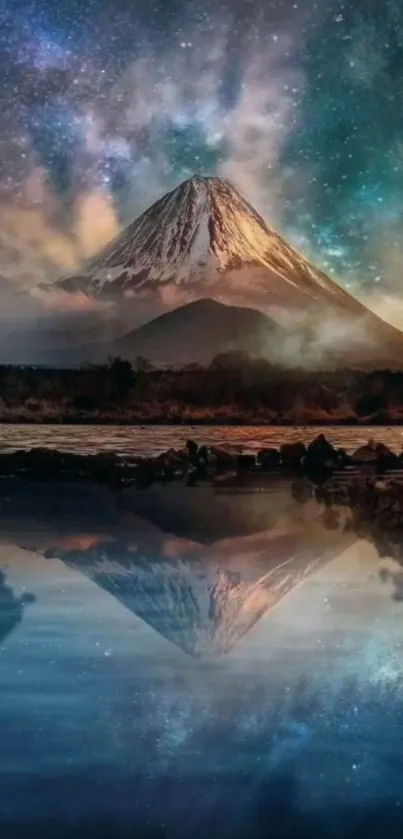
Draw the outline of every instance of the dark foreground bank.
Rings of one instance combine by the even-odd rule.
[[[283,444],[278,448],[263,448],[255,454],[242,452],[241,447],[233,446],[201,446],[189,439],[182,449],[170,449],[156,456],[119,455],[111,451],[87,455],[40,447],[0,453],[0,478],[15,478],[42,481],[54,480],[77,481],[87,481],[114,486],[124,486],[133,484],[139,487],[146,488],[155,482],[166,483],[177,480],[184,481],[189,488],[203,482],[238,481],[242,482],[258,476],[296,478],[305,478],[314,485],[321,486],[337,474],[351,475],[352,470],[371,471],[378,476],[403,470],[403,452],[398,454],[382,443],[369,442],[351,454],[334,446],[320,433],[309,445],[301,441]]]
[[[274,367],[263,359],[252,359],[244,354],[229,352],[216,357],[208,369],[192,365],[182,369],[155,369],[144,359],[138,359],[135,370],[130,363],[119,358],[112,359],[107,364],[87,365],[76,369],[0,366],[0,422],[6,423],[65,424],[139,424],[318,425],[390,425],[403,423],[403,406],[402,401],[403,371],[379,370],[371,373],[353,369],[319,370],[285,369]]]

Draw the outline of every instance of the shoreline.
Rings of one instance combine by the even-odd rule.
[[[148,510],[154,492],[162,490],[172,499],[173,485],[183,490],[191,501],[198,517],[203,516],[203,494],[210,487],[217,502],[221,496],[260,494],[263,505],[265,493],[270,510],[270,493],[275,489],[286,491],[293,500],[304,506],[314,500],[322,504],[325,527],[331,530],[339,528],[340,508],[349,508],[351,514],[346,528],[369,538],[379,545],[380,552],[385,550],[386,534],[403,535],[403,452],[397,455],[384,444],[372,441],[358,448],[352,455],[332,445],[322,433],[307,445],[300,440],[293,443],[286,443],[277,448],[263,448],[255,453],[244,454],[235,446],[200,445],[190,438],[182,449],[169,449],[156,456],[122,455],[112,452],[80,454],[45,448],[20,449],[13,452],[0,452],[0,520],[5,520],[21,506],[32,513],[31,489],[36,486],[34,494],[35,502],[50,512],[63,509],[65,493],[86,507],[82,494],[92,487],[97,496],[86,511],[90,517],[99,512],[102,494],[112,492],[115,496],[115,515]],[[393,540],[386,548],[403,561],[403,554]]]
[[[297,429],[312,428],[387,428],[392,427],[396,428],[403,427],[403,420],[393,420],[377,422],[373,419],[365,421],[342,419],[320,419],[313,421],[289,421],[282,419],[278,421],[257,421],[235,418],[231,420],[210,419],[182,420],[159,418],[136,420],[127,420],[123,418],[111,419],[63,416],[58,418],[50,417],[45,419],[23,418],[0,418],[0,426],[69,426],[102,427],[124,427],[140,429],[147,427],[164,427],[181,428],[213,427],[278,428],[293,428]]]
[[[378,477],[387,473],[403,474],[403,452],[396,453],[383,442],[372,439],[352,453],[331,443],[322,431],[309,442],[300,437],[293,441],[264,445],[255,451],[246,451],[242,445],[228,443],[196,442],[191,434],[177,449],[170,446],[159,453],[128,453],[116,451],[112,449],[87,453],[42,444],[0,449],[0,479],[68,480],[93,481],[112,486],[136,485],[146,489],[153,484],[184,480],[190,488],[211,481],[221,486],[224,478],[236,487],[256,477],[268,479],[277,477],[308,480],[314,485],[323,485],[335,475],[347,475],[369,467]]]

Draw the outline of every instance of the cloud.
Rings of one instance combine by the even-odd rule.
[[[97,62],[86,56],[85,73],[78,74],[76,64],[63,56],[64,90],[55,97],[64,104],[65,117],[78,139],[70,165],[71,189],[61,200],[53,185],[51,168],[40,156],[27,136],[21,139],[25,169],[20,196],[0,200],[0,272],[26,287],[81,271],[83,264],[118,233],[122,219],[129,221],[194,170],[228,177],[272,225],[298,237],[297,223],[293,232],[285,222],[284,209],[290,197],[303,194],[312,173],[307,164],[294,168],[284,164],[284,153],[290,139],[297,133],[302,123],[301,100],[306,80],[301,65],[300,53],[307,10],[302,3],[293,23],[290,18],[271,27],[255,24],[234,38],[232,21],[219,14],[207,32],[202,27],[185,25],[159,48],[143,43],[135,58],[113,84],[105,85]],[[399,326],[403,323],[399,300],[402,255],[400,228],[379,220],[378,205],[364,200],[368,235],[363,246],[368,259],[382,265],[384,278],[395,293],[384,295],[370,294],[369,306],[383,317]],[[346,55],[349,75],[379,76],[383,71],[373,51],[374,33],[360,24],[361,39],[355,39]],[[320,259],[325,250],[309,236],[302,248]],[[354,268],[350,291],[360,292],[362,278]],[[183,300],[167,289],[165,304],[178,306]],[[126,182],[116,198],[115,173]],[[52,305],[67,305],[67,297],[54,295]],[[77,297],[70,305],[79,309],[88,303]],[[347,252],[339,258],[348,263]],[[339,274],[346,280],[342,265]]]
[[[194,171],[214,172],[231,179],[254,205],[269,214],[271,222],[278,224],[282,221],[283,182],[290,175],[279,163],[288,136],[298,125],[297,98],[302,78],[294,53],[297,39],[280,31],[268,41],[258,36],[255,30],[239,40],[234,58],[230,21],[217,17],[213,32],[184,26],[182,33],[161,48],[143,47],[141,53],[102,97],[88,90],[77,95],[73,84],[65,86],[63,116],[78,139],[69,172],[70,191],[62,200],[53,186],[53,172],[26,138],[25,174],[18,200],[9,200],[8,215],[13,217],[12,230],[0,232],[1,270],[28,285],[55,279],[59,274],[79,271],[85,259],[103,247],[119,231],[121,214],[127,219],[136,215],[162,194]],[[113,196],[113,178],[116,173],[123,173],[127,188],[118,194],[123,207],[117,209]],[[86,76],[97,78],[98,68],[89,61]]]
[[[175,182],[193,171],[205,171],[204,158],[208,160],[207,169],[233,181],[249,200],[276,221],[282,220],[283,182],[291,174],[280,162],[288,137],[298,127],[298,99],[303,76],[295,56],[296,41],[291,34],[277,33],[271,40],[254,38],[251,44],[248,38],[237,47],[237,85],[231,96],[223,91],[223,82],[228,71],[230,37],[229,28],[222,24],[204,40],[190,32],[184,34],[180,49],[176,44],[163,53],[151,51],[134,62],[114,88],[112,95],[113,106],[109,116],[109,130],[122,138],[130,138],[129,148],[136,171],[136,180],[141,203],[147,203],[163,193]],[[174,160],[175,154],[166,142],[171,130],[193,137],[194,157],[184,168]],[[200,139],[201,150],[196,148],[195,135]]]
[[[101,312],[112,307],[110,303],[97,301],[80,292],[67,292],[55,287],[49,286],[43,287],[38,286],[31,289],[29,295],[32,300],[37,301],[44,310],[48,312],[56,312],[60,311],[70,313],[82,313]]]
[[[104,245],[115,237],[119,231],[119,225],[116,210],[109,194],[99,189],[78,196],[74,210],[75,219],[73,231],[77,249],[82,260],[88,259],[100,250]]]
[[[51,221],[48,211],[43,206],[27,205],[20,202],[0,200],[0,273],[13,280],[19,286],[26,287],[45,281],[58,273],[75,271],[79,263],[77,251],[74,240]]]
[[[385,293],[374,291],[360,295],[361,302],[382,319],[394,326],[403,332],[403,298],[396,293]]]
[[[26,193],[22,201],[0,200],[0,274],[14,281],[17,287],[27,288],[55,280],[61,275],[77,273],[85,261],[97,252],[118,233],[120,228],[114,204],[108,192],[96,188],[78,195],[71,207],[64,207],[41,181],[38,170],[34,170],[26,183]]]
[[[224,144],[226,148],[226,156],[219,168],[219,172],[233,181],[251,202],[270,217],[272,223],[282,224],[283,219],[284,194],[283,189],[287,171],[281,164],[281,158],[287,139],[296,128],[298,121],[297,94],[303,78],[301,72],[291,61],[292,41],[285,35],[268,45],[264,51],[246,60],[239,98],[226,116],[223,125]]]
[[[352,358],[355,362],[362,357],[368,357],[368,351],[374,351],[369,354],[376,357],[377,349],[365,316],[353,319],[324,311],[319,312],[317,317],[309,316],[299,322],[297,328],[294,320],[286,310],[272,309],[270,313],[286,330],[280,341],[271,335],[267,337],[265,354],[272,363],[288,368],[300,367],[309,370],[328,369],[333,366],[335,358],[340,364],[340,359],[344,358],[347,367]]]

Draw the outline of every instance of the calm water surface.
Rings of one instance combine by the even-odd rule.
[[[342,838],[403,836],[403,604],[396,596],[393,574],[385,581],[376,547],[344,527],[347,511],[330,530],[317,503],[299,506],[284,488],[267,495],[217,495],[212,488],[152,487],[144,493],[128,489],[123,512],[120,495],[105,488],[74,491],[45,485],[39,490],[8,489],[7,514],[0,508],[0,833],[4,839],[44,837],[114,837],[206,837]],[[101,431],[126,447],[132,431]],[[50,431],[71,446],[80,429]]]
[[[399,453],[403,444],[403,428],[375,427],[360,428],[356,427],[293,428],[285,427],[159,426],[134,427],[76,426],[66,426],[0,425],[0,451],[44,446],[86,454],[102,451],[113,451],[120,454],[155,454],[166,450],[171,447],[180,449],[190,437],[202,444],[229,444],[240,445],[247,451],[256,451],[263,447],[278,446],[285,442],[300,440],[309,441],[322,432],[337,446],[352,451],[372,437],[387,444],[391,449]]]

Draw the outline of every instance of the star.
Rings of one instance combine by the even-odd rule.
[[[403,64],[398,0],[386,0],[383,15],[362,0],[357,0],[351,15],[342,3],[302,1],[290,4],[278,0],[263,7],[259,0],[227,0],[219,7],[209,0],[201,9],[181,0],[124,3],[120,0],[62,1],[56,5],[49,0],[0,0],[0,102],[2,117],[0,128],[0,192],[16,205],[29,193],[33,174],[40,166],[44,173],[41,206],[35,205],[46,227],[58,201],[57,219],[73,240],[77,234],[71,207],[82,198],[82,191],[102,188],[122,225],[192,172],[228,176],[267,220],[344,285],[364,292],[381,287],[399,293],[403,174],[403,144],[400,121]],[[6,250],[0,255],[0,272],[9,268]],[[30,270],[36,271],[30,255]]]

